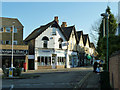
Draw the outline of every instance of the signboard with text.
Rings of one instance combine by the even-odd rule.
[[[13,50],[13,54],[28,54],[28,50]],[[0,53],[5,54],[12,54],[12,50],[10,49],[2,49],[1,48]]]

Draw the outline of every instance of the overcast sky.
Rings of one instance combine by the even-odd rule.
[[[84,34],[88,34],[90,33],[91,25],[93,24],[101,18],[100,14],[104,12],[108,4],[110,6],[111,10],[111,12],[115,15],[119,14],[118,13],[118,3],[116,2],[106,3],[108,2],[3,2],[2,5],[2,16],[5,17],[14,18],[18,18],[23,25],[24,27],[24,33],[23,37],[24,39],[35,29],[50,22],[54,19],[54,16],[58,16],[59,18],[59,25],[60,23],[60,26],[63,21],[67,22],[67,26],[75,25],[77,31],[82,29]],[[92,41],[91,37],[90,40]]]

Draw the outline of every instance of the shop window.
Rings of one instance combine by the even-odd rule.
[[[46,56],[45,59],[45,65],[48,65],[48,61],[46,60],[48,60]]]
[[[49,58],[48,62],[49,60],[48,65],[51,65],[51,57],[47,57]]]
[[[49,39],[47,39],[49,38],[45,36],[42,38],[43,42],[43,48],[47,48]]]
[[[10,44],[10,41],[5,41],[5,44]]]
[[[10,27],[6,27],[6,32],[10,33],[11,29]]]
[[[42,64],[40,62],[40,57],[37,58],[38,65]]]

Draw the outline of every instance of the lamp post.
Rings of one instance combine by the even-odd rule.
[[[11,68],[13,68],[13,46],[14,42],[13,44],[14,38],[14,26],[15,22],[13,22],[12,29],[12,55],[11,64]]]
[[[11,67],[9,69],[9,77],[13,77],[13,46],[14,42],[13,44],[14,36],[14,23],[16,22],[13,22],[12,29],[12,52],[11,63]]]
[[[107,60],[107,71],[109,71],[109,67],[108,63],[109,65],[108,60],[108,22],[109,14],[107,14],[107,11],[106,13],[102,13],[101,16],[103,16],[105,18],[106,16],[106,21],[107,19],[106,24],[107,37],[107,58],[106,56]],[[105,24],[105,23],[104,22],[104,24]],[[103,29],[104,29],[104,28],[103,27]],[[103,30],[103,32],[104,32],[104,31]]]

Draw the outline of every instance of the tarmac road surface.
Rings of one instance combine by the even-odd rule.
[[[3,79],[2,82],[2,86],[3,90],[5,89],[6,90],[5,88],[9,88],[8,90],[13,90],[11,89],[15,90],[12,88],[18,88],[22,90],[22,88],[30,89],[41,88],[50,88],[48,89],[53,88],[73,88],[89,73],[93,71],[93,68],[91,67],[85,67],[87,68],[83,67],[85,68],[79,67],[81,68],[77,68],[63,69],[55,71],[52,71],[52,70],[48,72],[45,71],[47,70],[40,72],[42,71],[36,71],[25,73],[23,74],[37,74],[41,76],[39,77],[38,77],[30,79]]]

